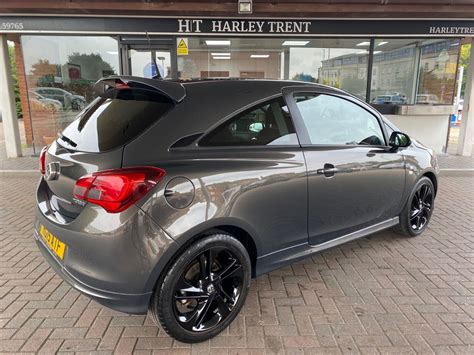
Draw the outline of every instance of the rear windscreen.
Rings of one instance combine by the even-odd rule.
[[[153,90],[135,89],[118,89],[108,90],[106,94],[93,101],[60,135],[59,142],[67,148],[87,152],[101,152],[117,148],[126,144],[162,117],[173,107],[173,102]]]

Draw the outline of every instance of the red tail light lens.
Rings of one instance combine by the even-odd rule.
[[[153,167],[133,167],[120,169],[102,171],[81,177],[76,183],[74,189],[74,194],[75,198],[89,202],[101,206],[107,211],[111,213],[117,213],[126,209],[141,198],[147,193],[162,179],[165,174],[164,170]]]
[[[116,80],[115,89],[130,89],[130,88],[127,84],[120,81]]]
[[[39,169],[42,175],[43,174],[44,176],[46,169],[46,154],[48,147],[46,146],[42,148],[42,149],[39,156]]]

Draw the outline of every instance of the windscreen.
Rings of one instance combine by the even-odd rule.
[[[161,94],[151,90],[133,88],[135,89],[115,89],[109,90],[90,104],[60,135],[58,142],[69,149],[86,152],[101,152],[111,150],[123,146],[165,115],[173,106],[172,102]]]

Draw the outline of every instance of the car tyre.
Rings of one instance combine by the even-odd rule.
[[[398,233],[407,236],[414,237],[420,235],[427,227],[431,218],[434,208],[435,189],[431,180],[426,177],[422,177],[416,183],[399,217],[400,220],[398,225],[393,229]]]
[[[236,239],[229,234],[218,232],[207,236],[190,245],[172,264],[156,288],[149,307],[149,313],[155,322],[161,324],[162,328],[172,337],[182,342],[189,343],[201,342],[213,337],[225,329],[235,318],[244,304],[247,295],[251,277],[251,265],[248,253],[244,246]]]

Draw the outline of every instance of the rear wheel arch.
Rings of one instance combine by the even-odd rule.
[[[251,263],[251,274],[254,278],[256,274],[256,264],[258,253],[258,249],[254,239],[248,231],[240,226],[233,224],[220,224],[211,227],[203,228],[199,231],[194,231],[188,236],[186,236],[184,241],[180,243],[178,248],[172,251],[172,253],[164,265],[157,266],[150,276],[148,283],[149,289],[154,291],[156,288],[162,281],[167,272],[173,264],[190,245],[207,236],[212,234],[225,233],[230,235],[239,241],[246,249],[249,255]]]
[[[247,231],[240,227],[229,225],[224,225],[220,226],[217,226],[210,231],[222,231],[229,234],[238,240],[246,249],[249,255],[251,261],[252,273],[252,277],[255,277],[256,264],[257,256],[258,256],[257,249],[254,239],[252,237]]]
[[[233,224],[220,224],[210,227],[206,228],[201,231],[195,233],[190,237],[180,246],[179,250],[175,254],[174,260],[190,245],[203,238],[211,234],[221,233],[225,233],[230,235],[239,241],[246,249],[248,253],[251,260],[252,272],[252,277],[255,277],[255,270],[258,251],[255,241],[249,232],[245,229],[240,226]],[[173,262],[171,259],[169,263]]]

